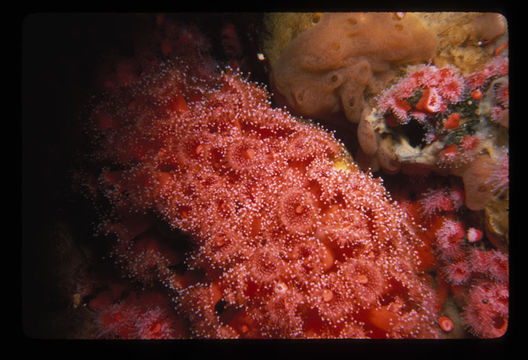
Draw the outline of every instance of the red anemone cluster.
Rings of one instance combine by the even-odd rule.
[[[177,61],[142,75],[140,79],[113,89],[92,113],[90,132],[94,149],[91,160],[97,175],[97,190],[112,209],[101,227],[115,238],[112,254],[126,275],[146,288],[161,286],[188,327],[188,332],[171,333],[167,328],[172,323],[160,307],[151,307],[136,317],[134,335],[155,334],[212,338],[253,337],[437,337],[439,333],[434,295],[420,272],[417,248],[421,245],[405,212],[391,200],[381,183],[351,164],[345,169],[336,169],[334,162],[346,155],[341,145],[331,134],[312,124],[300,121],[281,109],[272,109],[266,90],[228,71],[214,77],[195,71],[192,65]],[[187,239],[160,235],[154,229],[152,215],[192,238],[189,248],[177,245]],[[123,336],[118,323],[104,319],[116,319],[112,312],[119,300],[101,318],[111,336]]]
[[[463,207],[452,206],[450,194],[455,193],[457,186],[449,187],[430,188],[422,193],[415,205],[408,205],[410,209],[414,206],[415,219],[426,229],[423,239],[429,239],[431,247],[435,256],[435,266],[439,270],[436,289],[438,293],[445,291],[452,296],[460,310],[460,316],[463,323],[469,332],[479,337],[499,337],[505,334],[508,326],[509,282],[509,260],[508,255],[490,245],[483,230],[475,227],[478,222],[471,224],[472,216],[463,216],[464,211]]]

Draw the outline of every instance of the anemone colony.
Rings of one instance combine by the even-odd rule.
[[[463,222],[465,193],[459,185],[434,183],[420,186],[419,198],[411,200],[402,192],[389,195],[380,180],[356,166],[344,145],[329,132],[312,122],[292,116],[287,110],[273,107],[266,89],[233,70],[215,71],[211,60],[198,52],[177,57],[169,56],[184,38],[203,47],[198,34],[174,30],[176,46],[164,41],[159,47],[167,60],[158,64],[147,57],[139,60],[144,68],[138,72],[133,63],[122,62],[90,113],[87,129],[92,147],[85,165],[85,190],[103,212],[98,231],[112,240],[110,254],[128,280],[110,280],[103,291],[84,290],[89,308],[95,311],[100,337],[113,338],[438,338],[458,327],[456,319],[445,315],[447,293],[463,304],[460,317],[471,333],[484,337],[503,336],[508,324],[508,257],[502,252],[483,245],[482,224],[477,221]],[[416,120],[426,128],[426,142],[447,137],[466,123],[456,105],[471,96],[477,102],[491,87],[497,100],[491,121],[501,123],[508,108],[507,83],[499,79],[507,74],[507,63],[498,61],[464,78],[451,66],[417,65],[408,75],[376,97],[378,119],[387,127],[397,127]],[[508,190],[507,152],[501,154],[506,159],[490,165],[488,185],[497,196]],[[466,136],[446,144],[444,162],[459,161],[447,151],[453,143],[461,153],[469,154],[475,146],[466,130]],[[363,134],[365,121],[359,122],[358,134]],[[360,139],[363,151],[370,146]],[[236,48],[233,38],[228,39],[231,48]]]
[[[436,337],[436,308],[432,292],[416,269],[420,261],[414,248],[419,244],[413,226],[402,210],[393,203],[381,184],[349,163],[346,169],[335,169],[334,162],[345,156],[343,147],[333,136],[313,124],[300,122],[283,110],[271,108],[266,91],[227,71],[217,79],[202,79],[188,75],[191,71],[182,64],[165,64],[160,71],[119,92],[96,108],[92,116],[95,142],[94,161],[104,164],[97,184],[114,208],[113,221],[104,223],[103,228],[118,235],[113,253],[130,277],[146,284],[160,282],[169,290],[180,312],[190,321],[191,335],[201,337],[326,337]],[[193,280],[170,269],[174,260],[161,251],[155,239],[141,238],[150,225],[138,227],[138,214],[157,213],[171,226],[193,235],[194,247],[184,258],[189,272],[202,270]],[[222,319],[215,310],[219,302],[232,313],[229,320]]]

